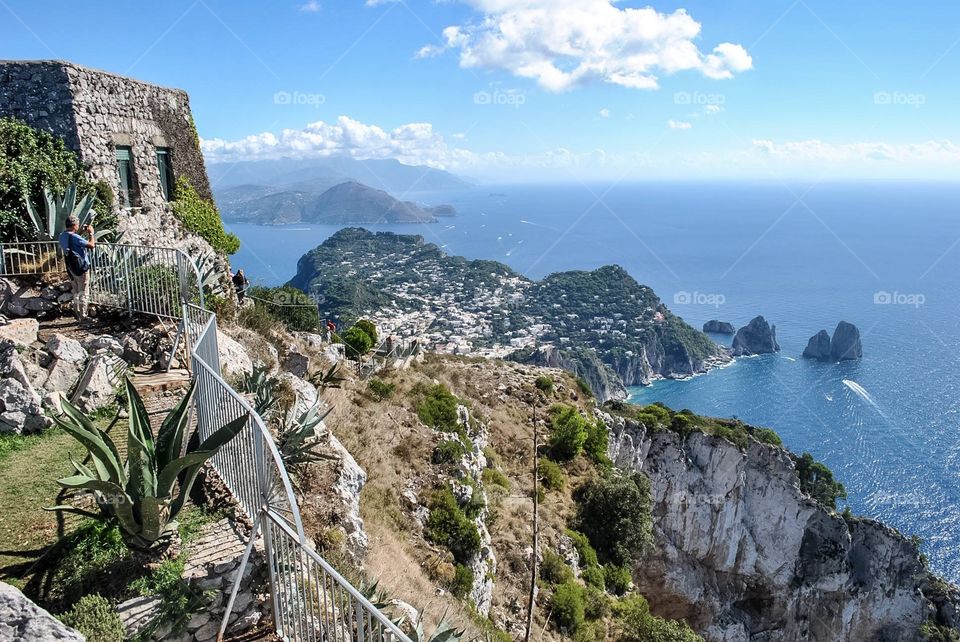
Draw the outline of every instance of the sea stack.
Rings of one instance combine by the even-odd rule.
[[[703,332],[707,333],[724,334],[734,334],[736,330],[732,324],[728,322],[716,320],[711,320],[703,325]]]
[[[841,321],[836,328],[831,341],[830,350],[831,358],[838,361],[847,360],[856,360],[862,358],[863,353],[859,329],[854,325],[845,321]]]
[[[733,356],[768,354],[780,351],[780,347],[776,339],[776,331],[775,326],[768,323],[763,316],[757,316],[746,326],[739,329],[734,338],[732,346],[732,352]]]
[[[831,338],[826,330],[821,330],[809,340],[808,344],[802,355],[804,357],[824,361],[833,361],[856,360],[862,358],[862,348],[859,329],[854,325],[842,320],[837,326]]]
[[[829,333],[825,330],[821,330],[817,334],[810,338],[807,345],[802,354],[802,358],[814,359],[824,361],[830,360],[831,350],[831,338]]]

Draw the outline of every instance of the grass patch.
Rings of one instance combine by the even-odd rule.
[[[68,515],[61,517],[41,509],[60,503],[58,499],[61,491],[55,480],[73,473],[69,460],[70,453],[79,460],[86,454],[85,449],[71,436],[57,429],[51,429],[39,435],[21,436],[8,435],[0,439],[0,552],[0,578],[5,580],[21,578],[46,547],[54,543],[59,535],[67,532],[82,519]]]

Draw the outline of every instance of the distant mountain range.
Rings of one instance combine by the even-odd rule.
[[[209,177],[214,190],[247,185],[271,186],[275,187],[306,183],[311,185],[325,183],[327,187],[351,180],[396,194],[462,189],[471,187],[471,183],[449,172],[424,166],[407,165],[393,159],[359,160],[347,157],[329,157],[313,159],[283,159],[229,163],[214,163],[207,166]]]
[[[342,157],[302,160],[287,159],[211,164],[208,169],[215,196],[224,220],[269,225],[301,223],[360,224],[391,223],[430,223],[443,216],[455,216],[456,212],[451,205],[427,206],[395,198],[391,193],[402,195],[411,192],[448,191],[468,188],[471,184],[448,172],[427,167],[406,165],[394,160],[375,160],[363,161]]]

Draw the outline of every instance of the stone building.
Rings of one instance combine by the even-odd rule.
[[[91,180],[107,182],[115,194],[115,207],[124,211],[119,224],[128,242],[156,242],[159,230],[166,229],[175,236],[180,236],[170,214],[170,203],[177,178],[185,176],[203,198],[212,198],[187,93],[182,90],[162,87],[63,61],[0,61],[0,116],[17,118],[37,129],[45,130],[64,139],[68,147],[77,153]]]

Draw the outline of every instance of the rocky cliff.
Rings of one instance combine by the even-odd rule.
[[[716,320],[711,320],[703,325],[703,331],[707,333],[726,334],[733,334],[737,331],[732,324],[728,322]]]
[[[810,338],[809,342],[802,355],[805,358],[816,359],[822,361],[833,361],[854,360],[862,358],[863,353],[859,329],[854,325],[845,321],[840,321],[837,326],[832,337],[826,330],[822,330]]]
[[[651,479],[655,546],[636,562],[633,577],[657,614],[686,619],[709,641],[733,642],[801,641],[837,642],[922,640],[921,627],[936,622],[954,627],[960,624],[957,608],[960,598],[956,590],[929,575],[913,542],[875,520],[845,517],[826,509],[802,492],[792,458],[784,449],[750,439],[745,451],[725,439],[695,431],[685,437],[671,431],[651,432],[635,420],[600,414],[611,430],[610,455],[618,467],[642,471]]]

